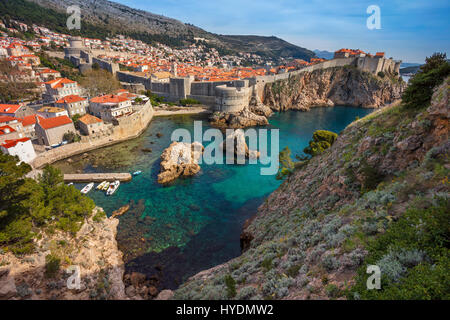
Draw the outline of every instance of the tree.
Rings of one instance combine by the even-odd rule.
[[[443,65],[443,64],[447,63],[447,58],[446,53],[437,53],[439,52],[435,53],[430,57],[426,57],[426,64],[420,67],[421,71],[422,72],[428,72],[434,69],[436,69]]]
[[[444,80],[444,79],[450,75],[450,65],[446,60],[446,55],[437,53],[426,59],[427,62],[415,76],[410,80],[408,88],[405,91],[402,97],[403,102],[407,108],[425,108],[430,104],[434,88],[440,85]]]
[[[91,70],[86,72],[80,81],[80,85],[88,90],[91,97],[94,97],[102,94],[106,94],[111,93],[116,90],[121,89],[121,85],[117,78],[106,70],[101,69],[99,70]]]
[[[304,149],[304,153],[309,155],[313,157],[320,154],[327,149],[331,147],[336,140],[338,136],[337,134],[329,131],[323,130],[319,130],[313,133],[313,139],[309,142],[309,146]]]
[[[72,186],[68,186],[63,183],[62,173],[57,169],[50,166],[46,166],[37,181],[24,176],[31,171],[31,167],[24,163],[19,163],[19,159],[8,155],[0,154],[0,247],[18,254],[30,253],[34,250],[33,240],[40,231],[50,226],[74,234],[80,229],[85,218],[90,215],[95,205],[93,201],[82,194]]]
[[[293,171],[295,166],[294,163],[291,158],[291,150],[288,148],[290,147],[286,147],[280,152],[279,157],[279,162],[280,164],[278,173],[276,179],[278,180],[282,180],[286,177],[292,174]]]

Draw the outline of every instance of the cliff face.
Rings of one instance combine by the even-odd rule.
[[[0,253],[0,299],[22,299],[45,300],[49,299],[66,300],[111,299],[125,299],[125,295],[123,279],[124,269],[122,258],[122,252],[117,248],[116,236],[119,219],[109,219],[100,214],[95,218],[89,218],[75,237],[59,232],[46,235],[36,241],[37,252],[19,258],[10,253]],[[81,281],[79,289],[68,290],[67,285],[67,280],[70,275],[64,271],[70,266],[80,266]],[[57,258],[60,262],[55,264],[55,259],[49,261],[48,257]],[[95,209],[94,217],[100,209]]]
[[[434,94],[431,106],[420,110],[410,110],[399,104],[389,106],[353,123],[347,127],[330,149],[312,159],[303,167],[296,170],[266,201],[258,210],[257,215],[246,224],[241,241],[244,252],[241,256],[229,262],[198,274],[176,291],[175,298],[196,299],[324,299],[344,297],[344,292],[355,283],[358,268],[364,264],[370,250],[369,241],[377,239],[387,233],[408,210],[419,210],[437,205],[438,199],[449,192],[448,173],[450,168],[449,155],[449,99],[450,78]],[[428,259],[419,251],[401,251],[401,262],[391,253],[380,257],[380,264],[389,264],[388,273],[396,268],[398,277],[405,269]],[[305,81],[313,77],[323,77],[326,85],[345,78],[347,83],[354,83],[348,73],[341,71],[333,75],[328,70],[314,74],[304,75],[297,80]],[[295,94],[284,95],[282,103],[287,103],[301,94],[299,89]],[[332,93],[337,87],[327,85]],[[320,85],[311,91],[321,92]],[[419,220],[418,228],[425,222]],[[360,88],[371,85],[362,83]],[[410,226],[412,222],[406,222],[404,226]]]
[[[274,110],[279,111],[283,111],[291,109],[305,111],[314,106],[323,106],[346,105],[359,107],[378,108],[400,99],[406,84],[397,79],[383,78],[362,71],[352,67],[339,67],[302,73],[298,75],[292,76],[288,79],[279,81],[266,85],[264,92],[263,102]]]

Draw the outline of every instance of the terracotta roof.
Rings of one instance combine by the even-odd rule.
[[[0,116],[0,123],[4,123],[9,122],[16,120],[18,120],[17,118],[9,116]]]
[[[11,127],[7,125],[3,126],[1,126],[0,129],[0,135],[8,134],[17,131],[15,130]],[[10,130],[9,131],[9,132],[6,131]]]
[[[65,97],[55,102],[58,104],[73,103],[84,101],[87,99],[81,97],[77,95],[68,95],[70,96],[65,96]]]
[[[113,95],[103,95],[105,96],[96,97],[90,100],[94,103],[104,104],[108,103],[112,103],[116,104],[122,102],[127,101],[128,99],[121,96]]]
[[[72,123],[72,121],[69,117],[65,116],[60,116],[58,117],[49,118],[47,119],[43,119],[39,118],[39,122],[38,122],[41,127],[46,130],[49,129],[54,128]]]
[[[14,113],[22,106],[20,105],[4,104],[0,104],[0,113]]]
[[[62,88],[63,86],[63,84],[67,84],[76,83],[75,81],[70,80],[66,78],[60,78],[53,80],[52,80],[45,83],[51,85],[52,88]]]
[[[87,125],[98,123],[101,123],[102,121],[102,120],[96,117],[89,114],[87,114],[78,119],[81,123],[82,122]]]
[[[10,147],[14,147],[20,142],[25,142],[31,140],[30,138],[20,138],[22,139],[6,140],[1,146],[7,149],[12,148]]]
[[[27,116],[22,119],[19,119],[20,123],[21,122],[23,127],[24,127],[35,124],[36,123],[36,119],[39,118],[39,121],[43,120],[44,118],[37,115],[29,115],[31,116]]]

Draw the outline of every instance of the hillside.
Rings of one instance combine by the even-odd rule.
[[[232,261],[197,274],[175,292],[176,299],[446,299],[450,299],[448,269],[450,265],[449,239],[450,229],[449,190],[448,176],[450,168],[449,157],[449,95],[450,81],[448,66],[412,81],[415,87],[406,91],[403,103],[381,109],[347,127],[330,148],[306,161],[296,163],[295,168],[279,189],[269,196],[254,218],[247,222],[241,237],[243,254]],[[417,87],[428,88],[422,91],[431,94],[429,76],[438,72],[448,76],[443,85],[435,89],[432,100],[416,106],[419,100]],[[382,270],[382,290],[367,291],[366,286],[366,265],[378,265]]]
[[[40,24],[60,32],[69,33],[65,26],[67,18],[66,8],[71,5],[79,5],[82,12],[82,24],[81,35],[105,39],[107,35],[124,34],[148,43],[155,42],[160,42],[167,45],[179,47],[193,42],[195,37],[207,39],[211,46],[218,48],[221,52],[235,54],[239,52],[256,53],[264,57],[274,59],[292,57],[308,60],[315,55],[312,51],[296,46],[276,37],[244,36],[227,36],[211,33],[192,25],[181,22],[177,20],[135,9],[116,3],[104,0],[30,0],[31,2],[23,0],[8,0],[0,2],[0,14],[3,16],[7,15],[18,20]]]

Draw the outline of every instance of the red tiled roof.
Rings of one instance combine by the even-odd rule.
[[[128,100],[128,99],[121,96],[113,95],[103,95],[105,96],[96,97],[90,100],[92,101],[90,102],[103,104],[110,103],[118,103],[123,102]]]
[[[55,102],[58,104],[70,103],[74,103],[82,101],[85,101],[86,99],[81,97],[77,95],[69,95]]]
[[[39,121],[43,120],[44,118],[40,116],[36,115],[29,115],[31,116],[27,116],[22,119],[17,119],[21,122],[23,127],[24,127],[35,124],[36,123],[36,119],[39,118]]]
[[[76,82],[66,78],[61,78],[57,79],[46,82],[46,84],[48,84],[52,86],[52,88],[62,88],[64,83],[65,84],[76,83]]]
[[[20,105],[4,104],[0,104],[0,113],[14,113],[22,106]]]
[[[41,127],[46,130],[49,129],[54,128],[65,125],[71,123],[72,123],[72,121],[69,117],[65,116],[60,116],[58,117],[49,118],[45,119],[43,118],[39,118],[39,122],[38,122]]]
[[[14,147],[20,142],[25,142],[32,139],[29,138],[20,138],[22,139],[6,140],[5,141],[1,146],[7,149],[12,148],[10,147]]]
[[[0,123],[4,123],[9,122],[16,120],[18,120],[17,118],[9,116],[0,116]]]
[[[82,122],[87,125],[91,124],[100,123],[102,122],[102,120],[96,117],[89,114],[87,114],[78,119],[81,123]]]
[[[8,134],[17,131],[15,130],[11,127],[7,125],[3,126],[1,126],[0,129],[0,135]],[[9,132],[5,132],[7,131],[9,130]]]

